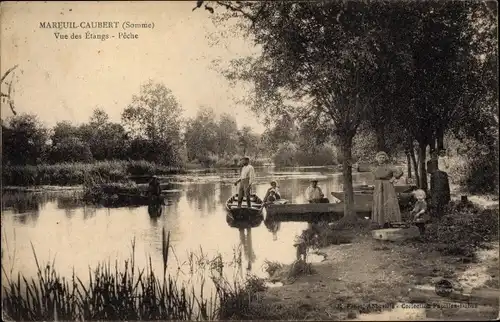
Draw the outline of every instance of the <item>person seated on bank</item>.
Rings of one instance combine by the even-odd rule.
[[[314,179],[312,180],[311,181],[311,185],[307,188],[306,193],[306,201],[307,199],[309,203],[321,203],[321,202],[324,197],[324,195],[320,187],[317,186],[318,180]]]
[[[271,186],[267,191],[265,196],[263,200],[264,203],[274,202],[276,200],[280,200],[281,198],[280,191],[279,193],[279,189],[277,186],[277,182],[275,181],[270,182]]]
[[[235,186],[239,184],[238,199],[238,208],[241,208],[243,198],[245,196],[248,208],[251,208],[251,188],[255,181],[255,171],[252,165],[250,165],[250,161],[249,157],[244,157],[241,159],[243,167],[242,165],[240,180],[239,178],[234,184]]]

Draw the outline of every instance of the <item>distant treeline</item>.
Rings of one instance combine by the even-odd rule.
[[[253,164],[258,166],[271,161],[277,166],[315,166],[334,165],[342,162],[343,157],[335,137],[320,134],[330,128],[314,128],[310,122],[294,119],[286,114],[275,119],[262,134],[255,133],[248,125],[239,129],[235,118],[227,113],[217,117],[212,108],[202,106],[195,117],[185,120],[181,119],[182,109],[169,89],[163,85],[150,81],[141,87],[140,94],[132,96],[132,102],[124,109],[120,123],[110,121],[106,112],[101,108],[96,108],[87,123],[76,125],[66,121],[57,123],[53,128],[46,128],[34,114],[19,114],[2,121],[2,177],[4,185],[66,184],[82,184],[84,176],[97,174],[109,181],[118,181],[132,174],[162,174],[183,172],[186,168],[237,167],[240,156],[249,155]],[[496,184],[494,166],[498,160],[490,153],[484,153],[488,147],[475,140],[463,140],[471,136],[458,137],[450,131],[446,136],[447,155],[456,159],[451,171],[453,181],[476,190],[494,191]],[[380,147],[379,133],[370,125],[359,127],[354,139],[351,157],[353,162],[370,162]],[[398,131],[386,131],[384,135],[386,150],[398,161],[406,161],[407,154],[404,138]]]
[[[140,95],[134,95],[131,102],[122,113],[121,122],[112,122],[103,108],[96,108],[88,122],[77,125],[67,121],[60,122],[51,128],[46,127],[34,114],[19,114],[2,121],[2,161],[4,166],[17,166],[79,162],[84,163],[109,160],[144,161],[177,168],[192,167],[236,167],[241,156],[246,155],[251,157],[255,165],[261,165],[266,160],[272,160],[278,165],[321,165],[337,163],[335,151],[330,144],[316,144],[313,137],[305,137],[300,140],[295,136],[300,152],[296,151],[291,159],[287,157],[282,144],[286,145],[288,139],[283,137],[278,126],[273,127],[262,135],[254,132],[251,127],[245,126],[239,129],[235,118],[227,113],[217,117],[212,108],[202,107],[194,118],[182,120],[182,109],[170,90],[161,84],[150,81],[141,86]]]

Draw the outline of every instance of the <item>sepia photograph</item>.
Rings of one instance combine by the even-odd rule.
[[[462,0],[425,0],[184,1],[3,1],[0,6],[1,144],[1,299],[2,321],[296,320],[353,321],[483,321],[500,319],[499,212],[498,9],[498,1]]]

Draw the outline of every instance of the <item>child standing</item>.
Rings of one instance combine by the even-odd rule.
[[[414,209],[409,213],[414,216],[413,221],[418,228],[421,236],[425,233],[425,226],[427,222],[428,222],[430,218],[427,209],[427,202],[425,201],[426,195],[425,190],[419,189],[414,192],[414,196],[415,196],[417,200],[415,204]]]
[[[307,245],[305,240],[302,236],[296,236],[293,247],[294,246],[296,249],[296,260],[298,261],[302,260],[305,261],[307,256]]]

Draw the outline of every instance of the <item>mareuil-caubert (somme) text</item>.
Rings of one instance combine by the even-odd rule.
[[[107,21],[41,21],[38,28],[52,31],[52,32],[56,40],[98,40],[103,41],[111,39],[128,40],[139,39],[142,30],[155,28],[155,22]]]

